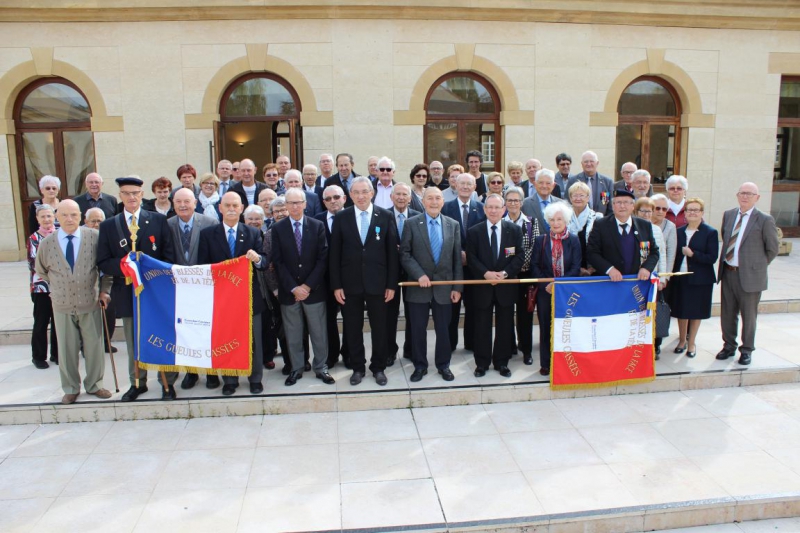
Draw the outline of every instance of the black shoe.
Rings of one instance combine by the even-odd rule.
[[[193,388],[197,382],[199,378],[198,374],[187,373],[183,379],[180,386],[184,390]]]
[[[282,369],[282,374],[286,376],[290,375],[290,374],[292,371],[292,366],[288,364],[286,364]]]
[[[725,360],[729,358],[734,357],[735,353],[731,351],[728,351],[724,349],[722,349],[716,356],[717,361],[718,360]]]
[[[264,389],[262,384],[260,382],[258,383],[250,383],[250,393],[253,394],[258,394],[262,393]]]
[[[529,354],[524,354],[523,359],[524,364],[527,365],[531,365],[533,364],[533,360],[531,355]]]
[[[437,370],[439,373],[445,381],[452,381],[454,380],[454,376],[452,372],[449,368],[445,368]]]
[[[117,353],[118,351],[118,350],[115,346],[111,346],[111,352],[113,353]],[[108,349],[105,350],[108,351]]]
[[[49,363],[45,360],[46,361],[33,360],[33,365],[38,369],[46,369],[50,367]]]
[[[659,354],[660,356],[661,350],[660,346],[656,346],[658,347],[655,347],[655,353],[658,357]]]
[[[743,365],[749,365],[751,362],[751,354],[747,353],[747,354],[742,353],[738,360],[738,364]]]
[[[417,382],[421,381],[423,377],[427,374],[427,369],[421,368],[416,368],[410,377],[410,381],[413,382]]]
[[[680,354],[686,351],[686,346],[680,347],[681,346],[677,346],[674,350],[675,355],[676,354]]]
[[[394,355],[387,358],[386,366],[388,367],[392,367],[395,364],[396,360],[396,355]]]
[[[206,388],[209,389],[214,389],[219,387],[220,385],[220,380],[218,376],[216,375],[207,375],[206,378]]]
[[[383,371],[378,371],[373,373],[374,379],[375,377],[376,383],[380,386],[384,386],[388,383],[388,379]]]
[[[541,374],[539,375],[548,376],[550,373],[550,369],[545,367],[541,367],[539,373]]]
[[[355,386],[361,383],[364,376],[364,374],[360,372],[356,371],[355,370],[350,378],[350,382],[351,386]]]
[[[323,383],[328,384],[333,384],[335,383],[335,379],[326,371],[324,372],[319,372],[315,374],[317,379],[320,379]]]
[[[476,367],[474,374],[475,377],[484,377],[486,373],[486,369],[480,367]]]
[[[501,376],[506,377],[506,378],[511,377],[512,374],[510,370],[507,366],[501,366],[497,368],[497,370]]]
[[[697,354],[696,348],[695,351],[688,351],[686,352],[686,356],[689,358],[694,358]]]
[[[147,386],[141,386],[137,388],[135,386],[131,386],[131,388],[122,396],[121,401],[124,402],[131,402],[136,400],[140,395],[144,393],[148,390]]]
[[[176,392],[173,385],[168,385],[167,391],[162,389],[162,401],[172,401],[177,399]]]
[[[233,395],[236,391],[237,387],[236,385],[231,385],[227,384],[223,386],[222,390],[222,394],[225,396],[229,396]]]
[[[285,382],[285,386],[292,386],[296,384],[297,380],[302,379],[303,375],[302,372],[300,372],[292,371],[287,378]]]
[[[305,363],[304,370],[308,372],[310,372],[312,367],[309,361],[306,361]]]

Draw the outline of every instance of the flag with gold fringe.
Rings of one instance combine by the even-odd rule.
[[[552,389],[578,389],[647,382],[655,379],[654,344],[655,307],[658,277],[654,275],[649,280],[641,281],[634,276],[625,276],[622,282],[613,282],[606,278],[559,278],[553,286],[551,384]]]
[[[252,361],[252,338],[251,264],[244,257],[210,265],[184,266],[168,264],[143,254],[132,253],[122,260],[122,269],[132,284],[134,295],[134,322],[136,357],[141,367],[152,370],[179,371],[220,374],[224,376],[242,376],[250,374]]]

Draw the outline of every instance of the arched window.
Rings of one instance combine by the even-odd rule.
[[[221,101],[220,110],[221,122],[216,124],[215,138],[217,160],[226,159],[236,161],[246,158],[253,159],[258,170],[267,163],[272,162],[280,155],[289,155],[293,168],[302,168],[299,119],[300,115],[300,101],[296,93],[289,83],[276,75],[265,73],[251,73],[234,80],[225,92]],[[260,171],[255,176],[260,179]]]
[[[680,118],[681,112],[679,99],[673,88],[663,80],[655,77],[640,77],[629,84],[620,98],[618,105],[619,120],[617,130],[616,155],[617,167],[629,161],[650,172],[655,183],[664,183],[669,176],[676,173],[679,167],[680,143]]]
[[[472,73],[450,73],[440,78],[433,86],[426,97],[426,124],[424,137],[426,162],[440,160],[446,169],[449,165],[458,163],[465,167],[466,152],[479,149],[484,155],[483,172],[499,170],[501,162],[499,117],[500,113],[500,101],[492,85],[486,80]]]
[[[800,77],[783,77],[781,85],[773,181],[771,212],[778,226],[782,228],[786,237],[800,237]]]
[[[91,125],[91,110],[87,100],[76,86],[63,78],[42,78],[32,83],[20,92],[15,104],[14,115],[16,133],[15,138],[21,199],[23,213],[27,213],[29,204],[41,197],[37,181],[47,174],[59,177],[63,183],[59,198],[64,199],[78,194],[83,191],[85,175],[95,171],[95,155]]]

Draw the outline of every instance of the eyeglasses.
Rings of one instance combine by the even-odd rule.
[[[588,197],[588,195],[584,194],[575,194],[571,195],[571,198],[576,199],[587,199]]]
[[[688,213],[692,213],[694,214],[703,212],[703,210],[701,209],[693,208],[691,209],[685,209],[685,212]]]
[[[323,197],[324,201],[328,202],[334,200],[339,200],[343,197],[340,195],[332,195],[334,196]]]
[[[506,202],[506,204],[517,204],[522,202],[518,199],[507,199]]]
[[[264,175],[266,176],[264,177],[277,177],[280,175],[277,173],[269,173]]]
[[[622,171],[621,174],[633,174],[634,171]]]
[[[382,172],[387,172],[387,173],[392,171],[395,169],[390,168],[386,168],[382,167],[378,169]]]
[[[685,189],[682,187],[671,187],[667,189],[670,191],[682,191]]]
[[[286,204],[290,206],[299,206],[307,202],[303,201],[286,201]]]
[[[759,195],[757,193],[741,191],[737,193],[737,196],[743,197],[747,197],[747,198]]]
[[[426,174],[415,174],[414,178],[426,178],[429,176]]]
[[[490,180],[490,184],[495,185],[500,185],[504,183],[503,181],[495,180],[491,181]]]
[[[656,206],[654,209],[655,211],[660,212],[667,212],[669,208],[667,207],[660,207]]]
[[[648,215],[653,214],[653,211],[651,210],[645,210],[641,209],[637,212],[640,214],[644,215]]]
[[[44,187],[41,189],[46,190],[58,190],[58,188],[56,187]]]
[[[238,171],[239,169],[238,167],[234,167],[233,166],[232,171]]]

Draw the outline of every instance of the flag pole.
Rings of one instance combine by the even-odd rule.
[[[487,280],[480,279],[468,280],[458,280],[430,281],[430,286],[455,285],[482,285],[489,284],[493,285],[500,284],[519,284],[546,283],[555,282],[557,278],[525,278],[521,279]],[[658,274],[659,277],[668,278],[674,276],[680,276],[693,274],[693,272],[677,272],[671,273]],[[418,281],[408,281],[397,284],[403,287],[416,287],[420,285]],[[591,280],[594,281],[608,281],[607,276],[599,276],[606,279]]]

